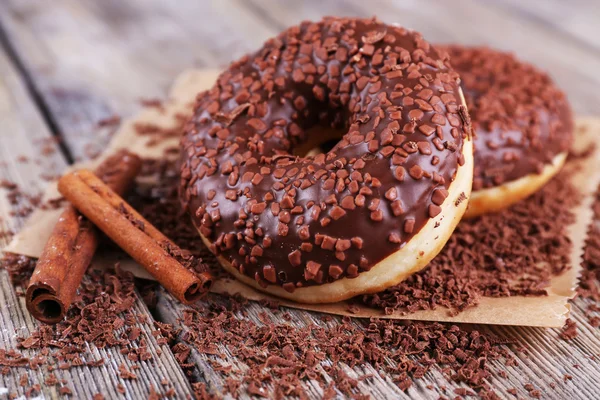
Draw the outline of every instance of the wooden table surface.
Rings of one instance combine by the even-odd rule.
[[[97,129],[97,121],[115,115],[128,116],[140,108],[139,98],[162,98],[175,77],[185,68],[221,66],[251,50],[281,30],[304,19],[316,20],[325,15],[377,16],[387,22],[396,22],[422,32],[429,41],[486,44],[513,51],[551,73],[568,95],[576,112],[581,115],[600,115],[600,3],[588,0],[393,1],[261,0],[167,1],[153,0],[0,0],[0,177],[15,182],[32,194],[40,193],[48,182],[38,177],[60,174],[70,162],[89,158],[106,144],[110,132]],[[578,322],[580,336],[569,342],[557,340],[558,330],[504,327],[480,327],[484,330],[513,338],[529,349],[527,355],[510,348],[520,366],[506,368],[507,379],[490,379],[501,395],[512,398],[505,390],[514,386],[520,398],[530,397],[524,385],[531,384],[542,391],[543,398],[598,398],[600,371],[595,356],[600,355],[599,329],[589,325],[585,313],[586,300],[574,300],[572,318]],[[117,365],[132,363],[116,350],[90,349],[113,360],[99,369],[80,367],[58,373],[72,383],[76,398],[90,398],[97,392],[108,398],[145,398],[164,376],[170,379],[179,399],[192,395],[191,387],[167,345],[159,345],[150,333],[151,323],[139,326],[150,339],[149,349],[155,357],[153,362],[141,362],[137,380],[122,381],[117,372]],[[404,393],[368,365],[356,371],[373,373],[375,377],[360,384],[359,390],[374,397],[401,398],[439,398],[442,385],[451,390],[459,385],[447,381],[434,369]],[[0,340],[6,349],[16,344],[16,335],[25,335],[37,326],[25,310],[24,303],[7,281],[6,271],[0,271]],[[222,388],[225,376],[213,370],[205,355],[192,353],[196,376],[215,392]],[[182,309],[168,294],[161,294],[157,312],[149,318],[177,324]],[[10,212],[17,207],[0,195],[0,230],[17,231],[24,221]],[[23,370],[15,369],[0,378],[0,398],[8,392],[25,393],[18,381]],[[293,324],[323,323],[317,313],[291,311]],[[56,388],[44,385],[43,376],[33,374],[30,379],[40,384],[44,398],[59,398]],[[255,303],[248,307],[248,318],[256,318],[263,309]],[[323,390],[316,385],[307,389],[311,397],[319,398]],[[57,149],[51,156],[40,157],[44,146]],[[135,306],[139,313],[149,313],[140,299]],[[121,382],[125,387],[125,395],[118,394],[114,387]],[[0,236],[0,249],[10,238]],[[556,390],[547,389],[551,382],[557,383]],[[574,378],[563,383],[565,373]],[[37,162],[23,162],[23,156]]]

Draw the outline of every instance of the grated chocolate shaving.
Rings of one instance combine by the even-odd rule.
[[[449,324],[374,320],[369,321],[332,317],[336,323],[319,326],[309,322],[300,327],[287,323],[276,323],[264,312],[258,324],[244,316],[245,304],[231,297],[220,300],[209,300],[201,306],[186,309],[183,314],[183,322],[189,333],[184,336],[187,343],[229,372],[229,380],[224,390],[235,397],[245,392],[267,398],[282,398],[292,396],[303,398],[308,395],[302,385],[310,380],[319,384],[328,398],[334,398],[337,391],[343,396],[357,398],[359,381],[372,379],[371,375],[364,373],[356,378],[348,376],[342,365],[346,365],[352,368],[370,365],[382,374],[388,376],[403,390],[407,390],[415,380],[424,377],[431,368],[439,369],[451,381],[466,384],[483,397],[494,398],[495,394],[487,381],[491,374],[489,361],[502,360],[505,366],[516,364],[505,346],[507,341],[471,329]],[[225,350],[249,368],[228,365],[223,360]],[[211,390],[199,383],[197,397],[204,398]],[[330,383],[323,377],[322,369],[334,380]]]

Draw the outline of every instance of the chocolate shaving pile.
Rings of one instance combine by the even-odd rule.
[[[559,337],[564,340],[571,340],[577,337],[578,335],[576,322],[570,319],[567,319],[564,326],[563,326],[562,330],[559,334]]]
[[[349,398],[357,398],[357,384],[372,377],[366,373],[355,378],[348,375],[343,365],[351,367],[369,365],[384,375],[390,377],[403,391],[412,386],[414,380],[421,378],[432,368],[439,368],[450,381],[467,384],[485,398],[492,398],[496,396],[487,381],[491,373],[488,364],[490,360],[502,360],[505,365],[516,365],[506,346],[507,342],[478,331],[447,324],[374,320],[369,321],[335,318],[336,323],[319,325],[312,324],[274,323],[266,313],[260,314],[261,323],[254,322],[243,316],[245,305],[233,297],[220,301],[208,301],[200,307],[189,308],[184,311],[183,323],[188,329],[184,335],[186,343],[207,356],[214,369],[230,374],[224,390],[236,397],[243,392],[269,398],[285,398],[291,395],[306,399],[307,393],[301,383],[316,382],[324,392],[323,398],[334,398],[337,392]],[[242,369],[220,361],[226,351],[249,367]],[[205,386],[198,385],[197,397],[206,398]],[[291,320],[290,314],[279,312],[284,319]],[[186,348],[182,348],[184,362],[189,352]],[[334,380],[330,382],[324,378],[322,370]],[[324,321],[332,321],[333,317],[324,317]]]
[[[568,267],[568,257],[572,247],[565,228],[575,218],[570,210],[578,202],[578,192],[570,183],[567,173],[561,173],[541,190],[529,198],[499,213],[461,221],[442,251],[424,270],[410,277],[400,284],[377,294],[365,295],[356,300],[371,307],[383,309],[388,314],[396,311],[413,312],[419,310],[433,309],[439,306],[447,307],[454,314],[477,304],[482,296],[501,297],[518,295],[533,296],[547,295],[545,288],[552,277],[565,271]]]
[[[63,379],[57,380],[51,371],[68,369],[80,366],[101,367],[107,360],[97,358],[90,351],[90,344],[100,348],[116,348],[130,361],[134,363],[132,369],[138,368],[136,362],[148,361],[152,359],[152,355],[148,348],[148,338],[140,328],[140,324],[149,324],[148,315],[136,312],[134,305],[136,298],[133,274],[118,271],[101,272],[90,269],[85,277],[78,294],[65,319],[56,325],[41,325],[28,336],[17,338],[18,345],[17,349],[0,349],[0,374],[8,374],[11,368],[28,366],[32,371],[43,370],[47,385],[58,386],[61,394],[66,395],[71,394],[70,383]],[[22,287],[26,285],[28,278],[35,267],[35,260],[27,257],[6,254],[0,266],[8,271],[13,283]],[[151,331],[159,344],[167,344],[167,340],[158,328]],[[120,370],[122,379],[135,379],[135,373],[122,366]],[[28,389],[33,393],[40,392],[39,385],[33,385]],[[33,350],[35,355],[29,357],[22,354],[23,350]],[[29,378],[25,373],[23,380],[28,383]],[[166,387],[165,391],[172,390]]]

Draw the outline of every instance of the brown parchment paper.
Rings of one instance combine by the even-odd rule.
[[[450,316],[448,310],[442,307],[432,310],[419,311],[405,315],[399,312],[386,316],[382,311],[354,303],[351,310],[347,302],[318,305],[301,304],[265,294],[232,279],[223,279],[216,282],[211,291],[218,293],[239,294],[250,300],[270,299],[278,301],[280,305],[298,309],[365,318],[371,317],[467,323],[549,327],[561,327],[570,313],[568,300],[574,297],[580,271],[587,227],[593,217],[592,204],[595,191],[600,181],[600,149],[593,148],[591,156],[570,161],[565,168],[573,168],[573,183],[581,191],[581,203],[574,211],[576,221],[567,228],[573,245],[573,250],[570,257],[571,269],[551,281],[547,296],[531,297],[518,296],[499,298],[482,298],[479,305],[468,309],[455,316]],[[177,139],[169,139],[159,143],[150,143],[151,137],[137,134],[134,125],[149,123],[167,128],[175,126],[174,118],[175,114],[189,114],[195,95],[213,84],[218,74],[217,70],[190,70],[181,74],[174,83],[168,99],[161,108],[145,108],[135,117],[125,121],[118,130],[104,153],[94,162],[76,165],[71,168],[92,167],[119,149],[124,148],[137,153],[144,157],[163,157],[163,150],[177,145]],[[10,252],[38,258],[60,214],[60,209],[49,210],[37,209],[32,214],[22,230],[3,251]],[[600,137],[600,118],[578,118],[575,151],[580,152],[592,148],[595,138]],[[100,251],[92,263],[93,268],[105,268],[119,261],[122,268],[141,278],[152,279],[150,275],[130,259],[119,259],[115,254],[106,254]],[[50,184],[45,194],[46,199],[59,198],[55,184]]]

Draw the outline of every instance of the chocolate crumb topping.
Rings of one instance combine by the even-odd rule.
[[[530,174],[540,173],[545,165],[550,163],[555,156],[568,150],[572,141],[574,128],[571,109],[564,93],[557,88],[549,76],[531,65],[520,61],[514,55],[483,47],[468,48],[456,45],[444,48],[450,53],[450,63],[460,75],[462,87],[475,133],[474,148],[474,177],[473,190],[494,187]]]
[[[447,190],[464,158],[461,152],[467,131],[456,73],[448,66],[446,58],[417,33],[371,19],[329,18],[316,23],[304,22],[267,41],[262,49],[235,62],[220,76],[214,87],[198,96],[194,116],[186,126],[182,141],[181,200],[201,234],[211,241],[210,250],[222,256],[243,274],[254,279],[262,286],[277,284],[292,292],[297,287],[324,284],[339,279],[356,277],[405,245],[431,219],[438,215]],[[325,154],[303,157],[291,156],[297,146],[312,140],[306,130],[317,125],[346,131],[337,144]],[[335,242],[361,238],[362,248],[336,249]]]

